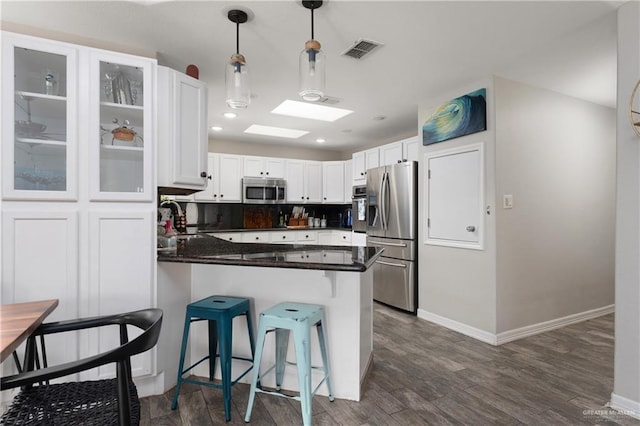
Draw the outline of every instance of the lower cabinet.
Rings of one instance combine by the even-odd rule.
[[[3,304],[50,299],[59,299],[59,306],[47,317],[46,322],[65,320],[147,308],[155,305],[155,260],[156,210],[152,204],[116,206],[111,203],[97,203],[100,209],[80,208],[78,204],[58,204],[30,202],[28,206],[2,204],[2,282],[1,295]],[[99,335],[86,332],[47,337],[47,357],[50,365],[71,361],[107,350],[118,345],[118,330],[106,330]],[[155,374],[155,354],[153,350],[132,358],[132,373],[136,377]],[[99,368],[77,375],[76,379],[95,379],[114,376],[115,369]],[[2,375],[9,374],[14,367],[12,361],[2,364]],[[22,357],[23,346],[18,351]]]
[[[2,304],[27,302],[36,300],[59,299],[59,305],[47,318],[47,322],[77,318],[81,313],[82,302],[79,281],[79,213],[74,210],[52,210],[44,211],[44,209],[14,210],[3,209],[2,220]],[[52,336],[47,341],[47,355],[50,365],[77,359],[79,344],[77,335],[71,338],[59,336]],[[2,363],[2,375],[8,375],[13,368],[13,362]],[[19,352],[22,356],[22,347]]]
[[[105,315],[142,309],[154,306],[155,296],[155,255],[156,213],[147,209],[113,212],[106,210],[89,211],[88,260],[88,277],[85,291],[88,296],[88,315]],[[81,357],[90,356],[116,347],[119,334],[117,328],[104,328],[99,335],[93,334],[88,337],[88,343],[81,348]],[[149,350],[131,359],[132,374],[136,377],[154,373],[154,350]],[[100,379],[111,377],[115,374],[115,365],[101,366],[97,372],[89,372],[87,378]]]

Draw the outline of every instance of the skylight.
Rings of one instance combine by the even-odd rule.
[[[295,139],[300,137],[309,133],[308,131],[276,127],[260,125],[253,124],[248,128],[244,131],[246,133],[287,138]]]
[[[286,100],[270,112],[277,114],[310,119],[332,122],[352,113],[353,111],[345,109],[330,107],[312,103],[289,100]]]

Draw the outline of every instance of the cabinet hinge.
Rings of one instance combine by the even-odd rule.
[[[427,221],[427,227],[430,227],[430,218],[428,218]]]
[[[431,171],[429,168],[428,173],[428,179],[431,179]]]

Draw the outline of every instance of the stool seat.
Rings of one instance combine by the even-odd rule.
[[[171,408],[176,410],[178,398],[182,383],[185,382],[222,389],[225,408],[225,418],[228,422],[231,418],[231,387],[235,384],[253,368],[255,349],[251,304],[249,299],[237,297],[215,295],[187,304],[180,359],[178,368],[177,381]],[[208,320],[208,355],[184,369],[184,360],[187,347],[189,332],[191,322]],[[246,319],[251,351],[251,357],[233,356],[232,351],[233,318],[244,315]],[[189,378],[184,378],[183,375],[204,361],[209,360],[209,380],[213,382],[216,358],[220,358],[222,384],[218,384]],[[232,359],[245,361],[251,364],[241,375],[233,380],[231,376],[231,365]]]
[[[322,384],[326,383],[330,401],[334,400],[332,392],[330,369],[327,347],[327,338],[324,330],[325,320],[324,308],[318,305],[288,302],[283,302],[267,309],[260,314],[258,330],[258,338],[254,364],[253,377],[250,390],[248,405],[244,421],[249,423],[256,393],[265,393],[281,397],[291,398],[300,401],[304,426],[311,424],[312,398]],[[291,363],[286,361],[290,330],[293,331],[296,356],[296,363],[298,370],[299,396],[286,395],[280,392],[286,365]],[[275,332],[276,338],[276,362],[261,375],[260,366],[265,338],[269,332]],[[317,331],[319,345],[323,363],[323,367],[315,367],[311,366],[310,331],[314,326]],[[262,378],[275,369],[276,391],[263,390],[259,385]],[[311,369],[323,370],[324,377],[312,392],[311,387]]]

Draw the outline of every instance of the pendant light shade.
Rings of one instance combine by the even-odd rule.
[[[300,54],[299,61],[299,95],[306,101],[318,101],[324,96],[325,86],[325,55],[321,49],[321,45],[318,41],[314,39],[314,10],[322,6],[323,1],[302,1],[302,5],[306,8],[311,10],[311,39],[306,42],[303,50]]]
[[[225,79],[226,77],[226,103],[230,108],[239,109],[247,108],[250,102],[250,93],[248,77],[248,69],[245,58],[239,51],[239,24],[247,22],[247,14],[240,10],[232,10],[228,12],[228,19],[236,24],[236,53],[232,55],[226,66]]]

